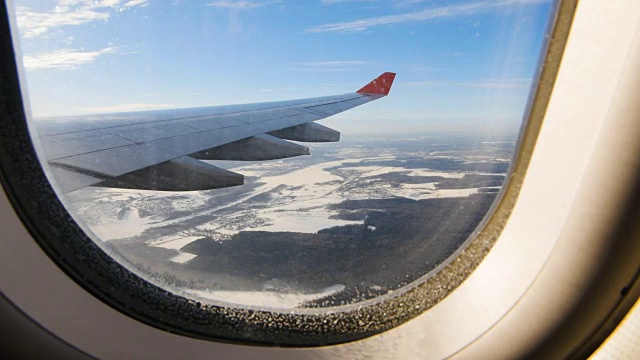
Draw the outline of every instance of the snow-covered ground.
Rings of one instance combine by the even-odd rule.
[[[140,217],[140,210],[136,208],[129,208],[121,210],[121,216],[114,221],[97,224],[89,227],[102,241],[107,241],[116,239],[132,237],[140,234],[147,229],[151,221],[151,219]]]
[[[477,188],[463,189],[436,189],[436,182],[392,185],[378,177],[395,173],[411,176],[429,177],[460,178],[466,175],[461,172],[408,169],[398,166],[381,166],[367,165],[362,162],[381,160],[395,160],[392,155],[374,157],[350,158],[322,162],[307,166],[294,167],[286,161],[264,162],[233,168],[233,171],[249,176],[256,176],[248,181],[259,185],[227,202],[207,206],[207,201],[212,198],[210,192],[189,192],[179,193],[118,189],[95,189],[93,196],[106,208],[111,204],[116,206],[109,211],[112,216],[101,216],[98,221],[88,221],[90,228],[102,241],[107,241],[138,236],[146,230],[156,227],[178,225],[198,217],[213,215],[211,220],[192,229],[154,238],[147,243],[152,246],[177,250],[204,236],[191,234],[202,230],[213,239],[224,240],[241,231],[283,231],[313,233],[330,227],[364,223],[361,221],[348,221],[335,218],[338,212],[330,207],[346,200],[358,200],[403,197],[417,200],[448,197],[464,197],[477,192]],[[165,216],[180,211],[185,213],[165,221]],[[360,154],[360,148],[340,154]],[[258,196],[262,196],[261,202],[253,202]],[[224,211],[224,215],[214,216]],[[140,214],[146,211],[146,217]]]
[[[201,236],[171,236],[165,237],[159,239],[148,241],[147,244],[151,246],[161,247],[162,248],[178,250],[190,243],[203,237]]]
[[[122,238],[128,243],[140,241],[149,246],[178,251],[169,258],[158,258],[158,263],[169,262],[176,266],[187,266],[197,256],[181,249],[197,240],[207,238],[219,241],[227,241],[240,231],[257,231],[314,233],[331,227],[364,223],[364,219],[358,220],[344,220],[337,218],[339,211],[333,206],[348,200],[386,199],[402,197],[416,200],[450,197],[465,197],[478,192],[478,188],[458,189],[438,189],[436,181],[420,183],[403,183],[391,179],[405,179],[409,177],[439,177],[453,179],[465,177],[466,173],[461,171],[440,171],[402,167],[406,160],[398,160],[400,156],[419,158],[447,158],[459,161],[485,161],[473,158],[476,154],[461,156],[456,151],[423,153],[419,151],[408,153],[392,149],[378,150],[360,146],[338,148],[322,157],[308,157],[243,164],[215,163],[245,176],[245,186],[207,191],[173,192],[94,188],[86,188],[67,195],[79,220],[85,222],[101,241],[114,244]],[[224,302],[242,305],[275,308],[294,308],[305,302],[343,291],[344,286],[336,285],[312,294],[290,289],[286,285],[271,287],[266,284],[263,288],[255,287],[255,291],[232,291],[223,287],[207,289],[182,288],[175,291],[189,297],[212,302]],[[376,232],[376,226],[368,226],[369,231]]]
[[[343,167],[345,163],[352,164],[381,158],[347,159],[323,162],[280,175],[261,177],[258,181],[263,184],[244,198],[248,199],[268,192],[271,196],[267,207],[253,208],[249,207],[223,219],[217,219],[199,228],[230,235],[246,230],[261,231],[283,231],[313,233],[329,227],[363,223],[360,221],[348,221],[335,218],[339,211],[329,208],[346,200],[378,199],[404,197],[418,200],[439,197],[461,197],[476,193],[478,189],[446,190],[435,190],[435,183],[409,184],[393,187],[386,183],[369,179],[378,176],[395,172],[406,174],[410,176],[439,176],[447,178],[461,178],[464,173],[434,171],[418,169],[409,170],[401,167],[359,166]],[[252,166],[232,169],[241,173],[252,172]],[[336,175],[335,169],[352,174],[346,177]],[[233,221],[234,218],[242,218],[244,222]],[[246,221],[249,217],[258,221]]]
[[[188,253],[180,253],[180,254],[170,259],[171,262],[180,263],[184,263],[196,257],[197,257],[197,255]]]

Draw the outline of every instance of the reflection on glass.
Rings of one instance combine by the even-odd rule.
[[[338,306],[375,298],[423,278],[453,255],[481,223],[505,182],[553,4],[544,0],[428,1],[213,1],[158,3],[142,0],[36,2],[19,0],[16,12],[33,122],[32,126],[52,178],[70,212],[104,250],[130,269],[155,284],[199,301],[276,309]],[[399,74],[388,97],[369,89],[359,96],[355,91],[386,70]],[[254,103],[346,94],[314,101],[313,106],[301,102],[200,109],[204,106]],[[341,134],[325,128],[305,128],[303,137],[284,134],[295,126],[318,120]]]

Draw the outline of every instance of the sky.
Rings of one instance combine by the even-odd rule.
[[[522,118],[546,34],[548,19],[554,4],[552,0],[183,0],[153,1],[149,0],[15,0],[14,7],[18,28],[19,43],[32,113],[35,117],[262,102],[341,94],[355,91],[385,71],[398,73],[390,96],[338,115],[321,123],[343,130],[359,132],[413,131],[442,123],[462,127],[473,125],[518,125]]]

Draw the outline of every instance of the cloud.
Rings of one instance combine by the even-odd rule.
[[[136,6],[140,7],[144,7],[148,5],[149,5],[149,0],[131,0],[122,5],[125,7],[136,7]]]
[[[208,6],[220,8],[232,9],[236,9],[240,10],[247,9],[263,8],[275,4],[283,2],[281,1],[262,1],[258,2],[241,0],[218,0],[212,2],[208,4]]]
[[[428,81],[422,82],[408,82],[403,85],[413,87],[427,87],[450,88],[473,88],[496,89],[529,89],[531,84],[532,78],[515,78],[513,79],[492,79],[458,82],[441,82],[437,81],[433,82]]]
[[[500,9],[515,5],[521,5],[545,3],[551,0],[501,0],[497,1],[479,1],[470,3],[429,8],[420,11],[360,19],[351,21],[327,24],[314,27],[306,31],[319,33],[324,32],[361,32],[376,26],[386,25],[409,22],[425,21],[435,19],[468,16]]]
[[[116,47],[108,47],[97,51],[85,52],[73,49],[63,49],[52,51],[52,52],[29,56],[24,56],[23,61],[24,67],[29,70],[46,69],[72,69],[77,67],[77,66],[93,62],[100,56],[104,54],[113,53],[116,51]]]
[[[143,7],[149,5],[149,0],[131,0],[121,5],[121,0],[60,0],[51,11],[34,11],[25,6],[20,6],[16,7],[17,18],[18,26],[23,37],[28,38],[33,38],[46,35],[50,29],[66,26],[73,26],[101,20],[107,20],[112,12],[121,12],[136,7]]]
[[[159,109],[166,108],[174,108],[177,106],[173,104],[165,104],[143,103],[132,103],[128,104],[122,104],[107,106],[93,107],[89,107],[82,109],[87,112],[97,113],[120,112],[128,111],[149,110]]]

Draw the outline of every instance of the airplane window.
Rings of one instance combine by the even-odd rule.
[[[325,324],[329,315],[370,307],[384,309],[384,302],[406,294],[448,268],[463,276],[474,268],[458,258],[478,234],[501,197],[518,144],[557,4],[548,0],[445,1],[201,1],[180,2],[64,0],[45,2],[18,0],[13,9],[29,129],[43,167],[59,199],[92,243],[130,273],[197,309],[225,309],[227,318],[251,309],[277,314],[306,314]],[[456,286],[439,279],[425,299],[404,313],[415,316]]]

